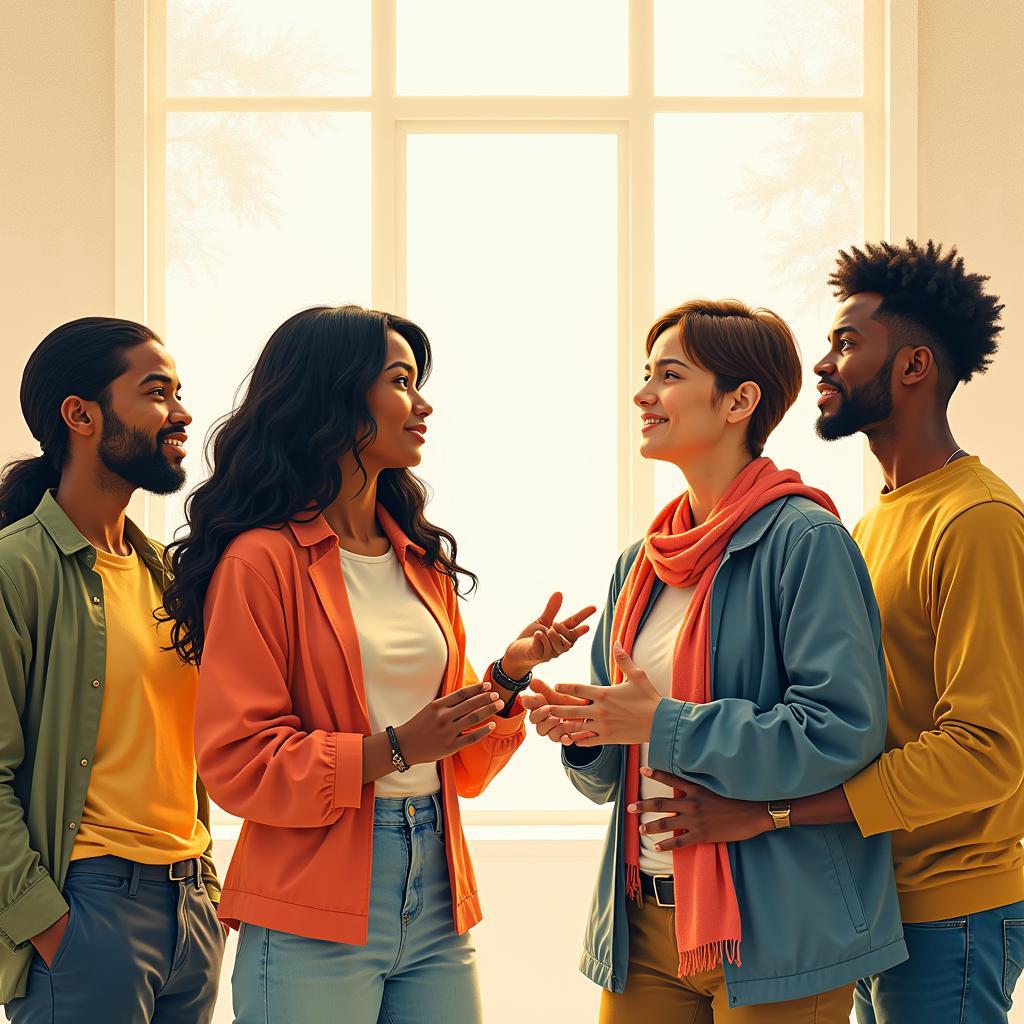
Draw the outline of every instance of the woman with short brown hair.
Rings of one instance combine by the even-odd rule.
[[[827,496],[761,455],[766,441],[800,392],[801,365],[793,335],[780,316],[733,301],[691,300],[661,316],[648,334],[646,380],[634,398],[641,415],[641,455],[677,466],[686,489],[656,516],[645,537],[624,551],[615,569],[605,611],[593,641],[592,686],[562,685],[527,698],[537,731],[560,743],[569,779],[591,800],[614,807],[581,970],[603,987],[601,1024],[643,1020],[840,1024],[849,1020],[855,980],[906,959],[887,837],[863,838],[855,826],[788,828],[788,799],[836,786],[882,753],[886,724],[886,682],[877,607],[862,557]],[[679,819],[660,815],[665,797],[683,801],[690,783],[743,801],[773,800],[773,830],[747,842],[702,843],[680,830]]]

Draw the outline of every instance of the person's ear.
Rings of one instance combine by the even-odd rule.
[[[68,396],[62,403],[60,409],[61,416],[70,432],[83,437],[92,437],[100,427],[100,413],[96,402],[84,400],[77,396]]]
[[[933,351],[924,345],[906,349],[898,358],[898,364],[901,368],[900,373],[900,383],[908,386],[917,384],[925,380],[928,376],[937,366]]]
[[[728,400],[729,404],[726,419],[729,423],[740,423],[749,419],[760,402],[761,396],[761,390],[758,384],[752,381],[747,381],[734,391],[730,393]]]

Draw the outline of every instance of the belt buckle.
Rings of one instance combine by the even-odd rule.
[[[671,908],[675,907],[674,893],[673,891],[671,902],[662,899],[661,890],[659,883],[664,882],[673,883],[673,875],[656,875],[652,876],[653,885],[656,902],[659,907]]]
[[[177,882],[191,880],[196,874],[196,859],[192,858],[185,861],[174,862],[168,865],[168,876],[169,880]],[[184,873],[177,874],[175,869],[184,869]]]

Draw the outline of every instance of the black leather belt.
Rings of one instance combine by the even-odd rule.
[[[166,865],[147,865],[110,855],[70,862],[69,871],[81,872],[148,881],[194,881],[200,884],[202,879],[200,858],[193,858]]]
[[[671,875],[659,875],[653,876],[641,871],[641,889],[645,897],[654,899],[659,907],[675,907],[674,880]]]

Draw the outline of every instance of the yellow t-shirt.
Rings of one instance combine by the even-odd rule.
[[[1024,506],[1011,487],[971,456],[882,495],[879,504],[863,518],[853,532],[866,560],[880,608],[889,679],[887,752],[843,787],[859,826],[865,836],[891,831],[897,884],[904,921],[915,923],[975,913],[1024,899],[1024,787]]]
[[[95,568],[102,580],[106,627],[106,663],[102,713],[85,805],[71,860],[114,855],[147,864],[166,864],[203,854],[209,843],[209,833],[197,817],[196,770],[193,735],[197,681],[196,668],[183,664],[173,651],[167,651],[170,624],[155,622],[152,611],[162,603],[157,583],[136,552],[124,558],[98,550]]]

